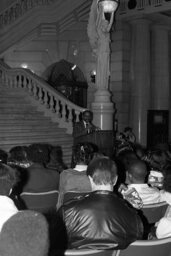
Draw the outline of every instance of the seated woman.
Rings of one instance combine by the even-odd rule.
[[[155,224],[156,231],[155,234],[157,238],[162,239],[160,238],[170,237],[171,235],[171,164],[167,165],[163,168],[164,179],[163,184],[163,190],[159,193],[161,194],[161,198],[169,204],[167,205],[169,205],[163,218],[159,219],[161,220]]]
[[[49,209],[54,208],[56,207],[57,199],[54,200],[54,197],[52,193],[53,191],[58,191],[59,179],[59,173],[52,169],[48,168],[46,168],[46,164],[48,163],[49,159],[49,153],[48,148],[46,145],[42,144],[33,144],[28,147],[28,160],[32,163],[30,167],[28,167],[25,171],[26,175],[25,184],[23,184],[23,186],[21,195],[20,195],[25,204],[28,209],[32,209],[37,211],[44,212],[42,213],[49,211]],[[40,195],[35,198],[33,194],[29,197],[24,195],[27,195],[31,193],[45,193],[47,196],[47,193],[51,193],[51,197],[43,197]]]
[[[46,167],[47,162],[48,164],[49,158],[49,152],[47,146],[43,144],[31,144],[28,148],[28,159],[31,163],[30,167],[26,169],[27,175],[27,179],[23,187],[22,193],[23,192],[47,192],[51,190],[58,190],[59,176],[59,174],[55,171]]]
[[[27,154],[28,152],[28,147],[26,146],[14,146],[16,147],[12,147],[9,152],[8,160],[8,164],[11,166],[15,167],[19,170],[21,170],[29,167],[31,164],[28,160]]]
[[[47,163],[47,168],[49,168],[55,170],[59,173],[60,173],[64,170],[68,168],[67,167],[63,161],[62,156],[62,150],[60,146],[53,146],[51,150],[50,151],[50,159],[48,165]]]
[[[70,168],[63,171],[60,175],[60,179],[59,190],[60,198],[58,204],[58,208],[62,203],[64,194],[69,191],[87,192],[91,191],[91,187],[90,182],[86,174],[87,167],[89,163],[93,156],[94,150],[92,144],[87,142],[82,142],[84,143],[79,143],[75,146],[73,148],[73,156],[72,154],[74,169]]]

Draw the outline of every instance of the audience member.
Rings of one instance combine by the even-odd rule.
[[[95,126],[92,122],[93,118],[93,114],[92,111],[88,110],[85,110],[82,114],[82,120],[78,122],[75,123],[73,127],[73,137],[76,138],[96,131],[100,129],[99,128]]]
[[[27,178],[27,174],[25,170],[27,168],[31,165],[31,162],[28,161],[28,147],[26,146],[15,146],[10,149],[7,162],[9,166],[14,167],[18,172],[20,178],[18,183],[17,184],[13,189],[12,195],[14,200],[17,205],[17,206],[19,209],[23,209],[23,205],[22,205],[18,196],[19,196],[22,191],[23,185],[25,182]]]
[[[154,151],[149,150],[147,157],[145,160],[147,161],[151,169],[161,171],[162,173],[164,165],[168,162],[170,161],[169,155],[168,155],[166,151],[160,150],[156,149],[158,150],[152,150]]]
[[[53,146],[50,152],[50,160],[48,164],[47,163],[47,168],[53,169],[60,173],[64,170],[68,168],[67,167],[64,163],[62,157],[62,150],[60,146]]]
[[[27,154],[28,148],[27,146],[14,146],[16,147],[12,147],[9,152],[8,160],[8,164],[11,166],[17,167],[18,170],[21,170],[23,168],[27,168],[29,167],[31,163],[28,160]]]
[[[146,156],[146,148],[139,144],[135,144],[134,147],[134,151],[136,155],[138,158],[138,159],[143,160],[144,160],[144,159]]]
[[[127,141],[132,142],[130,143],[135,143],[136,139],[136,138],[133,132],[131,127],[125,127],[124,130],[124,135]]]
[[[141,160],[134,160],[129,166],[126,173],[126,183],[128,184],[128,188],[135,188],[143,202],[143,204],[148,204],[157,203],[161,201],[160,191],[156,188],[150,187],[145,181],[148,174],[147,171],[147,166],[145,162]]]
[[[118,170],[118,181],[115,187],[115,191],[117,191],[120,184],[125,182],[126,176],[126,171],[128,168],[131,162],[137,159],[137,157],[134,151],[133,150],[129,150],[127,149],[125,150],[124,150],[120,152],[119,153],[116,157],[115,160],[117,164]]]
[[[91,143],[83,142],[84,143],[79,143],[73,147],[73,154],[72,154],[74,166],[75,166],[72,170],[72,168],[64,170],[60,175],[59,193],[60,195],[58,208],[61,204],[63,199],[64,194],[69,191],[87,192],[91,191],[91,187],[90,182],[86,174],[87,167],[89,163],[93,156],[94,150],[94,149]]]
[[[167,209],[164,217],[155,225],[156,227],[156,236],[157,238],[161,238],[170,237],[171,235],[171,165],[169,164],[170,165],[166,165],[163,169],[164,178],[163,185],[163,189],[161,192],[161,198],[169,204],[168,209]]]
[[[71,201],[61,207],[58,212],[60,218],[63,218],[68,236],[68,248],[96,248],[101,249],[114,247],[122,249],[126,248],[129,244],[138,239],[142,238],[143,232],[143,226],[140,218],[135,209],[129,207],[126,202],[115,195],[112,191],[117,179],[117,168],[115,163],[107,157],[100,158],[97,158],[91,161],[87,169],[87,174],[90,180],[92,192],[82,197],[82,198]],[[60,238],[62,239],[62,224],[58,230]]]
[[[12,189],[17,182],[18,180],[18,178],[16,170],[12,168],[7,165],[0,163],[0,231],[1,231],[3,224],[14,214],[18,212],[18,210],[13,201],[10,197],[9,197],[12,191]]]
[[[3,256],[46,256],[48,255],[48,248],[49,244],[48,237],[48,225],[46,221],[44,216],[39,213],[27,210],[25,211],[21,211],[11,217],[4,225],[1,232],[0,237],[0,255]]]
[[[48,149],[46,145],[40,144],[33,144],[28,147],[28,160],[32,163],[30,167],[26,169],[27,175],[27,180],[24,186],[23,187],[23,192],[47,192],[53,190],[58,190],[59,182],[59,173],[51,169],[45,167],[49,160],[49,153]]]

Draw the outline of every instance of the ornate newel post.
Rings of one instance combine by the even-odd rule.
[[[108,89],[109,85],[110,67],[110,32],[112,24],[113,24],[114,14],[118,6],[118,0],[93,0],[90,12],[89,20],[88,25],[88,35],[91,47],[94,54],[96,58],[96,87],[97,89],[94,96],[94,101],[92,104],[92,110],[94,114],[93,121],[95,125],[99,127],[103,130],[113,130],[113,125],[114,105],[111,101],[111,94]]]

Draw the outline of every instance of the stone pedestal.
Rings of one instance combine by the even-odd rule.
[[[95,92],[95,96],[94,101],[92,104],[92,110],[94,114],[93,117],[93,123],[97,126],[102,130],[112,130],[113,128],[113,124],[114,108],[114,104],[110,101],[111,96],[110,92],[106,89],[99,89]]]

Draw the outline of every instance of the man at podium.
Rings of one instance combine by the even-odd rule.
[[[93,114],[92,111],[88,110],[85,110],[82,115],[82,120],[80,121],[75,123],[73,127],[73,136],[74,138],[78,138],[78,137],[92,133],[96,131],[97,131],[101,130],[92,123],[93,118]]]

